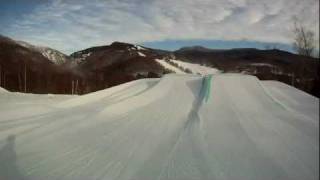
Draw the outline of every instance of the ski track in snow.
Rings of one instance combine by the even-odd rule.
[[[168,60],[185,69],[186,69],[190,70],[192,74],[206,75],[213,74],[217,74],[221,72],[217,69],[210,67],[204,66],[197,64],[190,63],[177,60],[172,59]],[[155,59],[159,64],[168,69],[178,74],[185,74],[187,73],[183,71],[177,67],[169,63],[164,60],[159,59]]]
[[[142,57],[146,57],[146,55],[144,53],[140,52],[138,52],[138,55]]]
[[[214,179],[233,180],[260,180],[279,179],[283,180],[318,179],[319,175],[319,107],[319,99],[282,83],[273,81],[260,81],[253,76],[237,74],[218,74],[206,77],[184,74],[169,74],[160,79],[147,79],[130,82],[119,86],[81,96],[53,95],[39,95],[8,92],[0,88],[0,179],[37,180],[49,179],[74,180],[102,179],[113,180],[210,180]]]
[[[178,74],[186,74],[185,72],[174,66],[168,63],[164,60],[159,59],[155,59],[159,64],[165,68],[170,70]]]

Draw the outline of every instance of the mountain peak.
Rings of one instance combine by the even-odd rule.
[[[128,43],[115,41],[116,42],[111,43],[110,46],[112,48],[121,48],[132,47],[135,45],[131,44]]]
[[[52,62],[59,65],[60,64],[62,64],[66,62],[68,58],[67,55],[64,54],[59,51],[48,47],[42,46],[36,46],[23,41],[16,41],[18,44],[24,47],[38,52],[41,53],[41,54]]]
[[[213,50],[202,46],[196,45],[198,46],[188,46],[180,48],[178,51],[189,51],[193,50],[198,51],[203,51],[203,52],[207,51],[211,51]]]

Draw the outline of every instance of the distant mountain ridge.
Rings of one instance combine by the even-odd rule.
[[[37,62],[36,67],[30,66],[33,72],[38,72],[44,62],[50,66],[48,72],[50,78],[42,74],[46,72],[31,74],[35,79],[28,80],[36,82],[45,81],[50,84],[53,80],[52,86],[37,85],[36,87],[30,87],[28,92],[45,93],[61,93],[68,94],[73,93],[82,94],[110,87],[133,80],[150,77],[160,77],[167,73],[173,73],[163,64],[170,63],[177,66],[179,61],[193,64],[197,64],[211,68],[217,69],[223,72],[230,72],[254,75],[263,80],[277,80],[289,84],[316,96],[319,97],[319,59],[301,56],[280,50],[261,50],[252,48],[234,49],[227,50],[211,49],[200,46],[185,47],[173,52],[145,47],[138,45],[120,42],[115,42],[109,45],[93,47],[75,52],[68,56],[58,51],[48,48],[41,48],[25,43],[18,42],[4,36],[0,36],[0,66],[6,71],[5,74],[12,74],[4,80],[4,71],[1,78],[2,82],[6,82],[6,86],[0,85],[11,91],[21,91],[22,65],[15,69],[13,67],[7,68],[8,61],[17,63],[23,59],[23,62]],[[189,69],[179,68],[187,73],[194,73]],[[27,53],[27,58],[22,57]]]
[[[176,51],[181,51],[179,52],[186,51],[194,50],[197,51],[203,51],[204,52],[213,51],[213,49],[208,48],[201,46],[186,46],[188,47],[183,47]]]
[[[39,52],[44,56],[54,63],[60,65],[66,62],[69,58],[68,56],[57,50],[47,47],[39,46],[35,46],[23,41],[17,41],[17,43],[25,47]]]
[[[15,41],[9,38],[0,37],[0,86],[8,90],[13,91],[23,92],[42,93],[62,93],[60,94],[68,93],[69,89],[69,85],[70,79],[74,76],[72,72],[68,70],[63,67],[56,64],[44,56],[38,51],[21,45]]]
[[[175,57],[180,60],[183,61],[203,64],[214,67],[225,72],[231,72],[248,74],[257,76],[259,79],[266,80],[277,80],[293,86],[319,97],[320,95],[319,82],[319,59],[298,55],[288,52],[276,49],[266,50],[262,50],[251,48],[244,48],[242,49],[218,50],[204,51],[197,49],[186,49],[182,51],[180,50],[174,52]]]

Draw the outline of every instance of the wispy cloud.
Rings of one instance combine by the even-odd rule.
[[[181,40],[190,39],[223,40],[248,40],[268,42],[291,43],[292,16],[297,16],[310,28],[319,33],[319,0],[313,0],[198,0],[80,0],[57,0],[37,6],[31,13],[25,15],[20,19],[15,21],[7,27],[6,31],[15,38],[25,40],[36,44],[49,46],[63,51],[68,53],[91,46],[96,45],[108,44],[114,41],[122,41],[135,43],[139,43],[151,41],[159,41],[169,39],[177,39]]]

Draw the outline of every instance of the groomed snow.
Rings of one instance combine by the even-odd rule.
[[[215,179],[222,180],[262,180],[279,179],[284,180],[319,179],[319,117],[314,115],[319,113],[319,99],[284,84],[260,81],[253,76],[234,74],[219,74],[204,78],[200,76],[171,74],[159,79],[148,79],[131,82],[109,89],[81,96],[35,95],[16,93],[0,93],[0,179],[37,180],[86,180],[91,179],[102,180],[210,180]]]

